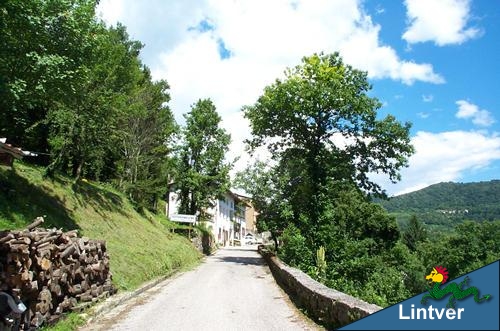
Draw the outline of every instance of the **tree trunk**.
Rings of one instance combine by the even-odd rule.
[[[277,236],[274,232],[271,231],[271,236],[275,246],[275,250],[277,254],[279,252],[279,248]]]
[[[84,162],[83,158],[80,158],[77,164],[75,165],[74,163],[73,168],[73,175],[76,180],[79,180],[81,176],[83,166]]]

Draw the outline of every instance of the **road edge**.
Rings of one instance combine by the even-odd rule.
[[[93,306],[89,307],[88,310],[79,314],[85,318],[85,323],[81,327],[88,325],[97,320],[101,316],[111,311],[115,308],[122,305],[132,299],[152,288],[167,280],[172,280],[180,276],[186,272],[197,268],[206,261],[207,256],[204,256],[197,265],[190,268],[173,270],[172,272],[144,283],[138,288],[134,290],[116,294],[107,298],[103,301],[97,303]]]

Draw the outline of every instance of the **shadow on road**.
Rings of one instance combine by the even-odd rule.
[[[240,248],[230,247],[221,248],[224,250],[233,251],[242,251],[246,252],[253,251],[257,252],[257,246],[244,246]]]
[[[217,258],[222,262],[226,262],[239,264],[244,265],[255,265],[260,266],[265,265],[265,264],[264,260],[260,257],[240,257],[225,256],[221,257]]]

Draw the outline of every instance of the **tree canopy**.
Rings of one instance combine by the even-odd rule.
[[[220,127],[221,118],[218,114],[215,106],[210,99],[200,99],[191,107],[191,111],[185,115],[186,125],[182,133],[183,140],[180,146],[178,169],[178,175],[175,186],[180,190],[180,212],[188,214],[199,213],[202,220],[208,207],[212,207],[213,199],[217,198],[227,191],[230,185],[229,172],[231,165],[224,160],[230,144],[230,135],[226,133],[224,129]]]
[[[407,159],[413,152],[409,136],[410,123],[400,124],[393,116],[389,115],[382,119],[377,119],[377,110],[382,105],[376,98],[370,97],[368,93],[371,87],[367,80],[367,74],[343,63],[339,55],[335,53],[330,55],[315,55],[303,58],[302,64],[286,71],[284,80],[278,80],[273,84],[265,88],[264,93],[255,104],[244,108],[244,114],[250,121],[253,138],[249,141],[252,149],[265,144],[276,157],[302,155],[307,165],[306,174],[316,189],[325,184],[327,179],[352,181],[362,188],[375,193],[382,193],[381,187],[368,178],[369,172],[380,172],[388,174],[390,179],[396,182],[400,177],[399,170],[407,164]]]
[[[379,119],[377,112],[382,103],[368,94],[371,88],[366,73],[344,64],[338,53],[328,55],[318,54],[303,58],[300,65],[286,70],[284,79],[278,79],[266,88],[255,104],[243,107],[244,115],[250,121],[252,136],[248,141],[251,152],[265,146],[272,155],[272,162],[256,162],[237,176],[236,184],[251,193],[259,214],[257,225],[260,230],[269,230],[276,243],[281,240],[281,246],[276,245],[280,255],[285,261],[302,269],[330,286],[358,295],[364,291],[371,300],[385,304],[404,298],[409,293],[403,285],[393,288],[386,281],[384,290],[372,286],[378,279],[383,265],[390,264],[384,270],[396,284],[404,284],[401,274],[416,274],[417,265],[407,247],[399,243],[400,233],[395,220],[382,207],[371,202],[370,194],[383,195],[383,189],[369,178],[371,173],[384,173],[393,181],[399,180],[401,169],[407,165],[408,158],[413,152],[409,136],[410,123],[400,124],[391,114]],[[393,262],[396,253],[400,254],[399,265]],[[315,257],[321,256],[321,261],[314,261]],[[373,270],[372,276],[367,270]]]
[[[400,124],[391,114],[382,119],[377,119],[377,110],[381,105],[377,99],[368,95],[370,88],[366,73],[344,64],[338,53],[328,55],[315,55],[303,58],[301,65],[286,70],[284,80],[278,80],[266,88],[255,104],[243,108],[244,116],[249,119],[253,136],[248,142],[252,150],[265,145],[271,153],[276,163],[273,172],[276,187],[282,192],[282,201],[288,201],[286,214],[297,223],[298,228],[309,233],[305,236],[316,242],[323,225],[329,222],[331,206],[339,191],[355,189],[370,193],[383,194],[381,187],[369,179],[369,174],[375,172],[386,173],[393,182],[400,178],[399,170],[407,164],[407,159],[413,152],[409,136],[410,123]]]
[[[84,177],[90,179],[112,182],[129,194],[138,207],[154,208],[157,199],[165,193],[168,173],[172,172],[172,141],[177,128],[173,115],[166,104],[170,99],[167,81],[153,81],[149,70],[139,59],[142,43],[130,39],[123,25],[108,27],[95,16],[96,0],[44,0],[22,1],[6,0],[0,6],[0,119],[0,136],[7,137],[8,142],[39,154],[33,161],[48,166],[47,174],[51,176],[58,171],[78,179]]]

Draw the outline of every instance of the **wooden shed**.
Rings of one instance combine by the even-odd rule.
[[[23,157],[23,153],[21,149],[6,143],[6,139],[1,137],[0,142],[0,165],[6,165],[12,167],[14,159],[20,159]]]

